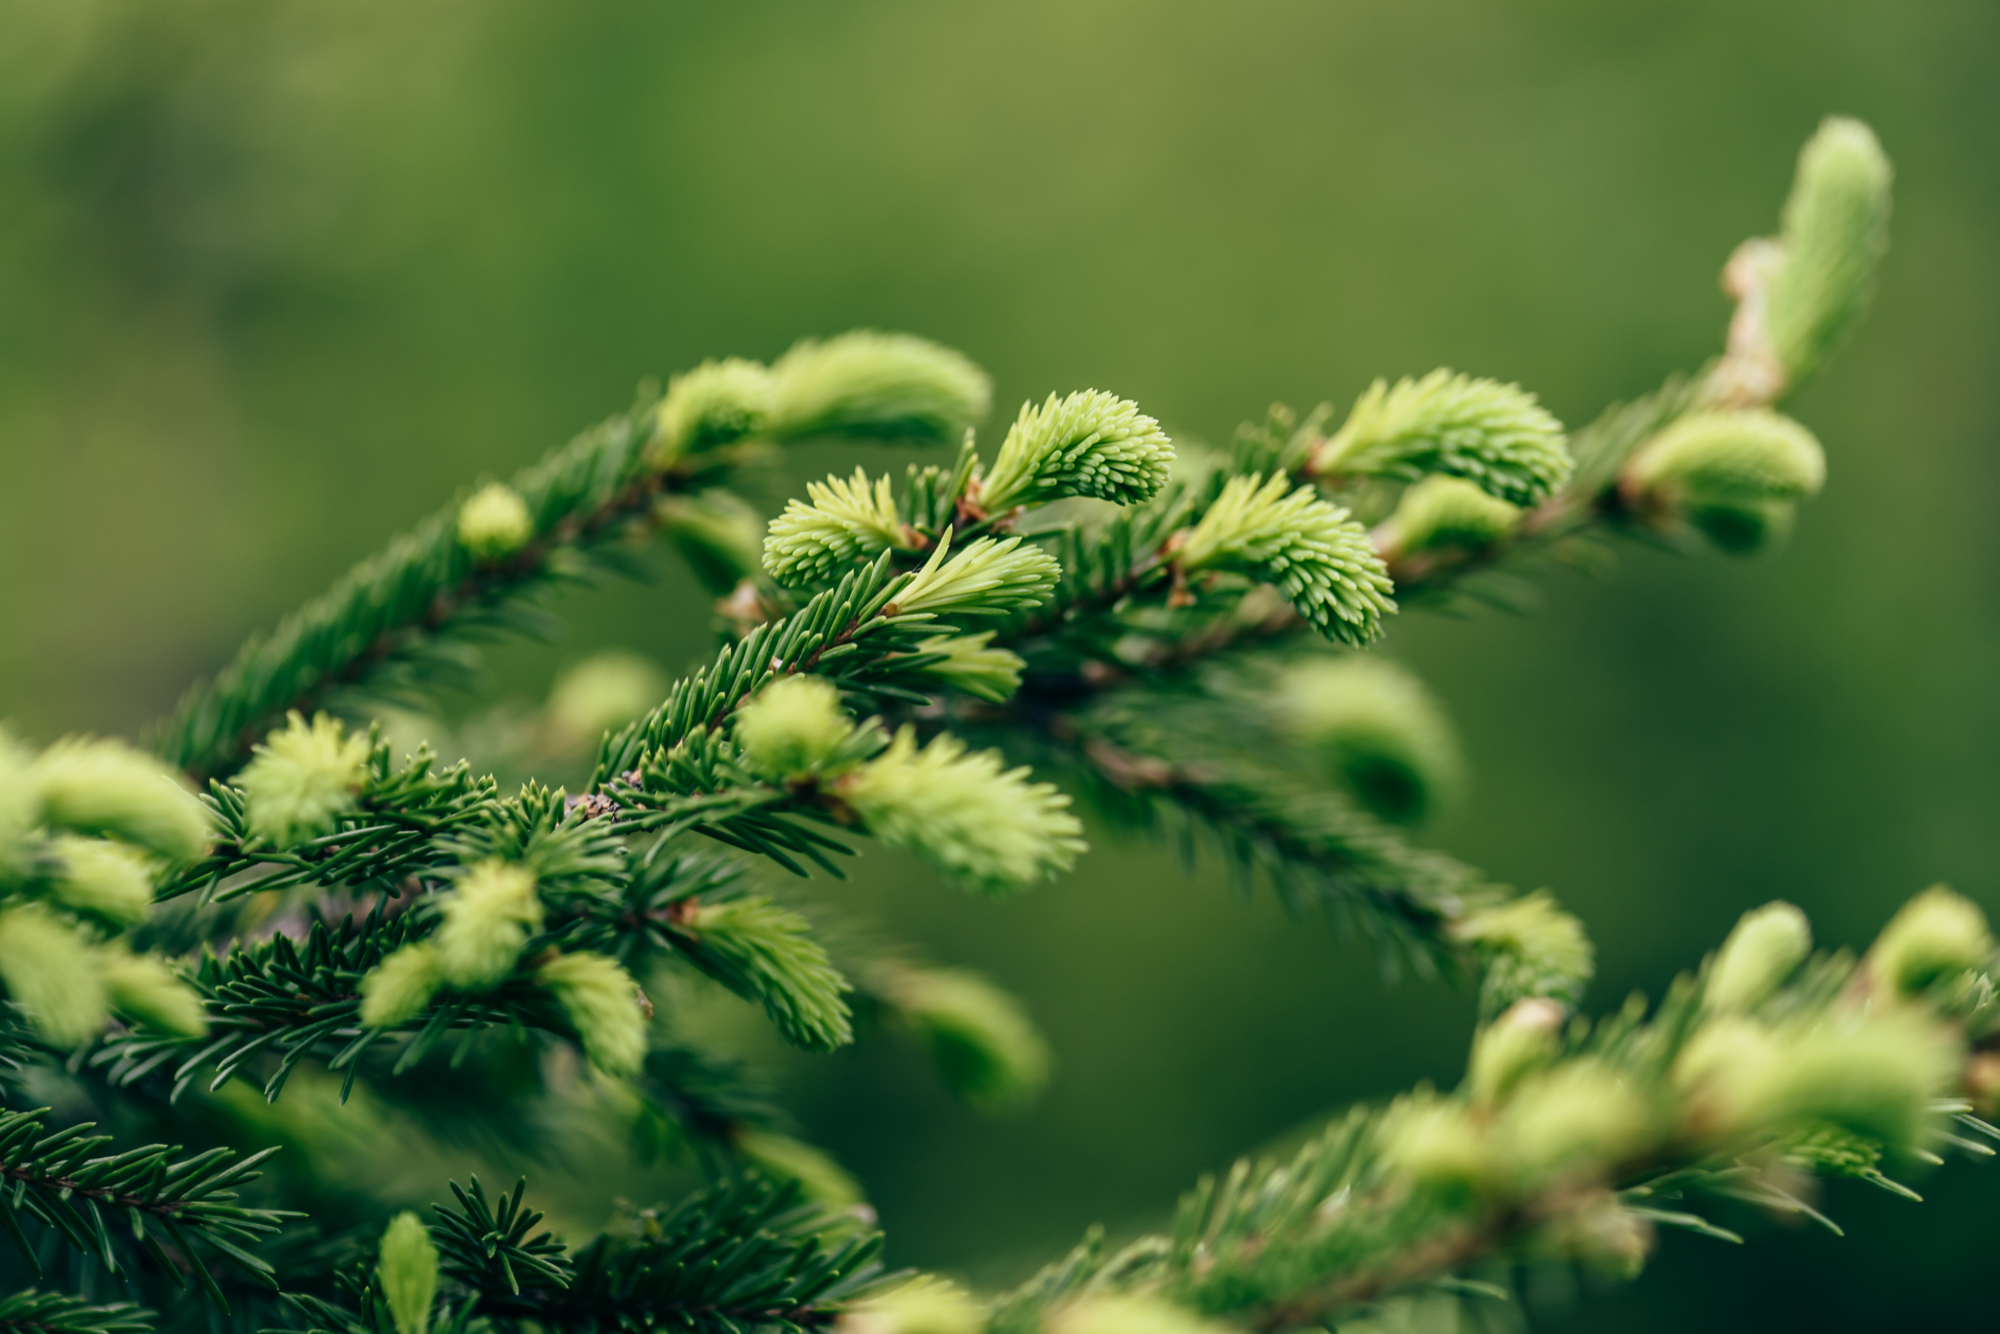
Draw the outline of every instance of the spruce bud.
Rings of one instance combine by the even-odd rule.
[[[1770,349],[1792,385],[1799,383],[1816,369],[1866,301],[1873,273],[1887,244],[1891,167],[1872,131],[1858,120],[1836,117],[1827,119],[1801,152],[1793,187],[1785,207],[1781,240],[1782,262],[1771,276],[1766,296],[1765,322]]]
[[[405,1210],[394,1217],[386,1228],[381,1241],[377,1274],[397,1334],[427,1334],[439,1278],[439,1255],[432,1238],[415,1213]]]
[[[562,742],[579,745],[592,743],[606,731],[626,725],[663,699],[671,685],[666,675],[653,660],[630,651],[612,650],[595,654],[572,667],[554,683],[547,705],[548,724]]]
[[[1049,1048],[1018,1001],[974,973],[948,969],[897,967],[885,971],[881,986],[888,1001],[930,1049],[942,1075],[955,1092],[977,1108],[997,1112],[1017,1109],[1032,1100],[1047,1083],[1053,1061]]]
[[[442,923],[434,936],[439,974],[445,982],[458,989],[483,990],[500,982],[512,969],[529,935],[540,928],[544,916],[533,873],[522,865],[491,859],[470,868],[439,902]]]
[[[457,517],[457,536],[461,545],[477,559],[496,560],[514,554],[526,546],[534,534],[534,522],[526,503],[518,493],[504,483],[492,482],[480,489],[462,504]]]
[[[1277,688],[1279,706],[1291,733],[1319,754],[1362,804],[1381,818],[1398,823],[1413,823],[1435,812],[1458,786],[1463,770],[1455,738],[1442,711],[1414,675],[1391,662],[1368,655],[1308,659],[1286,670]]]
[[[1205,1319],[1194,1312],[1155,1296],[1135,1294],[1084,1296],[1056,1309],[1046,1321],[1047,1334],[1222,1334],[1231,1327]]]
[[[921,1275],[889,1291],[852,1304],[835,1325],[840,1334],[981,1334],[985,1327],[985,1308],[958,1285],[934,1276]]]
[[[1467,1080],[1473,1103],[1487,1107],[1504,1100],[1522,1077],[1552,1060],[1557,1052],[1559,1035],[1567,1013],[1561,1004],[1543,997],[1531,997],[1517,1001],[1491,1023],[1480,1029],[1474,1042]]]
[[[1984,915],[1974,903],[1941,885],[1924,891],[1906,904],[1886,926],[1868,952],[1865,963],[1870,980],[1881,994],[1912,997],[1970,970],[1986,968],[1996,949]]]
[[[271,731],[235,782],[245,796],[248,827],[252,835],[280,851],[334,831],[338,816],[353,809],[368,780],[369,738],[349,735],[339,722],[321,713],[308,724],[300,713],[292,711],[285,727]]]
[[[196,1038],[207,1033],[208,1017],[202,998],[162,962],[149,956],[129,954],[121,950],[107,950],[98,955],[98,974],[113,1009],[162,1030]]]
[[[88,1041],[102,1029],[108,1017],[106,992],[97,970],[94,953],[80,932],[38,904],[29,903],[0,912],[0,980],[5,983],[9,997],[26,1012],[37,1031],[50,1042],[60,1047],[77,1047]]]
[[[1492,1176],[1496,1167],[1484,1127],[1463,1104],[1423,1092],[1397,1100],[1387,1112],[1379,1133],[1384,1162],[1419,1186],[1463,1190],[1481,1188]]]
[[[821,677],[791,676],[775,680],[739,711],[734,722],[735,741],[754,766],[773,777],[789,779],[812,775],[840,757],[856,727],[842,708],[837,688]]]
[[[1475,907],[1450,929],[1453,936],[1475,950],[1483,973],[1482,1008],[1485,1013],[1496,1013],[1524,997],[1546,996],[1574,1007],[1595,966],[1592,946],[1578,919],[1563,911],[1547,891],[1537,892]]]
[[[880,438],[913,437],[953,444],[990,409],[991,387],[986,374],[961,354],[916,336],[859,330],[824,341],[800,341],[773,365],[772,434],[789,438],[842,434]]]
[[[1477,485],[1461,478],[1439,474],[1426,477],[1405,490],[1392,516],[1374,531],[1376,545],[1390,561],[1447,547],[1479,552],[1512,534],[1523,513],[1516,505],[1491,495]]]
[[[810,1144],[776,1132],[757,1130],[740,1124],[731,1135],[736,1148],[762,1174],[774,1180],[797,1182],[805,1197],[820,1204],[837,1207],[865,1207],[860,1186],[830,1155]]]
[[[705,362],[693,370],[674,377],[656,410],[657,433],[648,450],[648,463],[662,471],[690,455],[731,444],[764,431],[770,425],[775,387],[770,370],[759,363],[730,357]]]
[[[552,993],[579,1036],[588,1060],[609,1075],[628,1077],[639,1073],[648,1050],[647,1023],[637,983],[619,963],[602,955],[580,952],[564,954],[542,965],[535,975],[536,981]]]
[[[979,699],[996,703],[1007,701],[1019,688],[1025,661],[1008,649],[988,647],[994,632],[987,631],[963,636],[937,635],[921,641],[916,650],[924,654],[944,654],[944,659],[922,668],[925,673],[943,684]]]
[[[153,899],[152,867],[145,855],[123,844],[71,835],[57,836],[53,845],[60,868],[52,880],[51,894],[55,901],[74,912],[87,913],[119,927],[134,925],[144,919]]]
[[[1762,1002],[1786,981],[1811,951],[1811,928],[1802,910],[1780,900],[1744,914],[1719,950],[1709,970],[1703,996],[1704,1006],[1712,1011],[1731,1012],[1748,1010]]]
[[[1015,889],[1067,869],[1084,846],[1080,821],[1069,811],[1069,798],[1047,783],[1030,782],[1028,768],[1004,769],[997,750],[967,754],[961,741],[944,733],[919,751],[913,729],[905,726],[881,755],[857,768],[840,782],[839,793],[876,838],[922,855],[950,878],[976,889],[997,893]]]
[[[1501,1130],[1511,1151],[1508,1158],[1529,1183],[1557,1175],[1602,1175],[1647,1144],[1652,1133],[1648,1108],[1617,1070],[1593,1058],[1578,1058],[1524,1078],[1503,1112]]]
[[[361,998],[359,1017],[364,1026],[372,1028],[391,1028],[407,1022],[423,1012],[443,982],[436,949],[429,943],[420,941],[406,944],[383,959],[362,978],[359,989]]]
[[[1739,411],[1699,411],[1680,417],[1635,453],[1625,466],[1620,486],[1629,504],[1641,513],[1680,515],[1726,550],[1746,553],[1765,544],[1789,523],[1792,501],[1817,493],[1824,481],[1825,463],[1821,444],[1803,425],[1772,411],[1751,409]]]
[[[43,817],[48,824],[81,832],[108,836],[151,850],[172,861],[188,863],[206,854],[213,828],[207,811],[163,763],[118,741],[73,739],[56,743],[37,758],[30,772],[39,794]]]
[[[976,494],[984,511],[997,515],[1022,504],[1034,504],[1069,496],[1086,496],[1128,505],[1151,499],[1168,480],[1175,456],[1172,443],[1153,418],[1141,412],[1136,404],[1106,392],[1090,390],[1059,398],[1053,393],[1040,408],[1025,403]]]

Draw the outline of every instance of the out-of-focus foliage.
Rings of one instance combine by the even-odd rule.
[[[164,712],[180,686],[473,475],[505,476],[575,428],[629,403],[635,382],[726,353],[770,360],[802,333],[908,328],[964,349],[995,374],[1002,405],[1091,382],[1142,401],[1178,442],[1219,441],[1273,398],[1347,408],[1369,383],[1445,365],[1529,386],[1571,423],[1713,348],[1729,310],[1712,277],[1736,240],[1771,224],[1797,145],[1828,110],[1867,118],[1898,162],[1896,240],[1876,307],[1824,386],[1787,405],[1825,444],[1833,479],[1789,547],[1746,566],[1630,555],[1615,586],[1555,579],[1536,619],[1396,620],[1390,640],[1452,708],[1473,777],[1437,836],[1499,876],[1551,885],[1591,923],[1601,962],[1594,1009],[1696,957],[1752,902],[1796,899],[1830,945],[1863,943],[1893,905],[1936,878],[1996,905],[2000,637],[1990,499],[2000,485],[2000,141],[2000,19],[1986,6],[1863,2],[1490,8],[1454,0],[1343,6],[592,6],[0,0],[0,708],[42,745],[73,729],[128,729]],[[1182,879],[1166,856],[1100,837],[1078,876],[1001,906],[918,891],[923,873],[870,876],[838,893],[1026,996],[1060,1062],[1040,1110],[998,1126],[965,1119],[893,1048],[798,1062],[789,1100],[867,1185],[904,1264],[1041,1253],[1095,1217],[1121,1218],[1317,1108],[1458,1072],[1470,1003],[1437,987],[1403,985],[1387,1005],[1362,953]],[[1581,1314],[1597,1327],[1876,1325],[1983,1318],[1993,1176],[1970,1168],[1937,1177],[1926,1210],[1840,1195],[1839,1216],[1872,1260],[1830,1273],[1821,1238],[1789,1235],[1741,1252],[1677,1237],[1632,1292]],[[500,657],[495,670],[523,697],[599,646],[630,646],[676,668],[709,655],[707,600],[681,574],[577,603],[569,641]],[[853,470],[852,450],[799,460],[799,480]]]

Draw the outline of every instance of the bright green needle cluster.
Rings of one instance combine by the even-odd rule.
[[[1290,733],[1324,758],[1329,770],[1375,815],[1395,823],[1412,823],[1432,814],[1457,790],[1464,769],[1452,729],[1441,708],[1412,673],[1387,660],[1367,655],[1348,655],[1336,658],[1312,658],[1291,666],[1279,680],[1277,705]]]
[[[354,808],[367,782],[371,744],[366,736],[350,736],[339,722],[321,713],[309,723],[295,710],[284,728],[272,731],[258,747],[236,782],[248,801],[248,823],[252,834],[279,851],[333,831],[338,817]]]
[[[1068,869],[1086,846],[1068,797],[1049,784],[1030,782],[1027,768],[1007,769],[998,751],[967,753],[961,740],[942,734],[919,749],[912,727],[898,731],[887,750],[843,779],[835,789],[879,840],[914,851],[959,884],[991,893],[1009,892]]]
[[[1392,516],[1375,531],[1376,545],[1391,562],[1427,552],[1453,548],[1478,553],[1509,536],[1518,526],[1523,512],[1519,507],[1493,496],[1474,483],[1453,475],[1434,474],[1405,489]]]
[[[1812,433],[1793,419],[1763,408],[1732,411],[1698,411],[1682,416],[1662,430],[1627,461],[1619,487],[1631,505],[1642,514],[1686,519],[1727,551],[1753,551],[1787,529],[1797,500],[1816,494],[1826,479],[1824,451]]]
[[[1438,369],[1419,379],[1403,378],[1392,387],[1379,378],[1359,399],[1341,428],[1310,455],[1308,470],[1318,478],[1385,477],[1412,480],[1439,473],[1468,479],[1493,496],[1519,506],[1535,505],[1565,485],[1573,468],[1562,425],[1531,394],[1515,386]]]
[[[380,1247],[377,1274],[397,1334],[428,1334],[431,1311],[438,1287],[439,1263],[438,1250],[415,1212],[404,1211],[395,1216],[384,1231]]]
[[[998,615],[1034,608],[1049,598],[1062,571],[1053,557],[1019,537],[977,539],[953,553],[948,537],[941,541],[925,565],[898,590],[893,601],[898,614],[930,614],[939,616]]]
[[[551,992],[580,1038],[586,1057],[601,1070],[616,1077],[638,1074],[647,1053],[647,1013],[637,981],[616,961],[592,952],[565,953],[543,964],[534,975],[536,983]]]
[[[938,635],[921,641],[917,646],[919,653],[942,655],[940,659],[925,666],[924,673],[941,684],[990,703],[1002,703],[1018,692],[1025,661],[1009,649],[992,647],[993,632],[986,631],[968,635]]]
[[[1155,419],[1142,413],[1134,402],[1091,389],[1061,397],[1051,394],[1043,405],[1024,404],[989,471],[980,480],[976,493],[979,505],[989,514],[999,514],[1018,505],[1039,503],[1068,496],[1087,496],[1126,505],[1150,500],[1168,481],[1174,456],[1172,444]]]
[[[1887,241],[1892,170],[1872,130],[1856,119],[1829,117],[1801,152],[1793,188],[1785,206],[1779,260],[1766,291],[1765,327],[1772,352],[1790,384],[1800,383],[1817,369],[1864,305]]]
[[[440,976],[452,987],[471,990],[490,988],[511,972],[529,936],[541,927],[544,910],[537,893],[535,876],[526,866],[490,859],[468,869],[453,888],[437,901],[441,923],[434,938]]]
[[[534,535],[534,522],[525,500],[517,491],[503,483],[493,482],[483,487],[464,502],[458,512],[456,529],[459,543],[480,560],[498,560],[520,551]]]
[[[699,905],[684,918],[690,960],[739,994],[757,999],[783,1037],[807,1051],[828,1051],[853,1041],[852,1019],[844,997],[853,987],[833,965],[806,918],[765,898],[752,896]]]
[[[690,371],[674,376],[656,410],[657,433],[649,451],[649,461],[655,468],[669,468],[686,456],[722,447],[768,431],[774,412],[776,389],[771,371],[760,363],[740,358],[708,360]]]
[[[809,503],[793,500],[770,525],[764,541],[764,566],[780,584],[789,587],[830,581],[863,559],[890,548],[912,546],[912,536],[899,517],[890,479],[886,476],[871,482],[863,469],[857,468],[851,480],[830,475],[823,483],[807,483]]]
[[[770,368],[774,386],[770,431],[788,439],[830,434],[887,437],[912,436],[951,441],[988,413],[992,399],[989,377],[963,355],[916,336],[862,330],[826,340],[799,342]]]
[[[884,969],[878,987],[903,1023],[931,1050],[940,1071],[951,1088],[973,1106],[991,1112],[1015,1111],[1032,1101],[1048,1083],[1054,1060],[1048,1045],[1018,1001],[979,975],[961,970],[896,965]]]
[[[781,678],[769,685],[739,711],[734,720],[735,740],[752,765],[781,780],[812,776],[849,757],[849,743],[857,729],[842,706],[837,688],[822,678],[801,675]]]
[[[1311,487],[1292,488],[1285,475],[1231,477],[1197,525],[1180,537],[1173,549],[1176,566],[1187,576],[1210,570],[1233,571],[1277,587],[1296,610],[1328,639],[1362,647],[1381,636],[1382,618],[1396,610],[1389,576],[1366,531],[1343,510],[1321,499]]]

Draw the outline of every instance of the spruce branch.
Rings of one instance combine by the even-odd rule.
[[[197,779],[231,775],[266,731],[288,712],[352,711],[373,702],[419,699],[433,683],[466,680],[471,644],[483,637],[548,634],[549,619],[536,600],[561,585],[638,572],[633,544],[652,530],[660,497],[713,485],[742,457],[739,446],[835,433],[954,441],[988,406],[986,377],[960,355],[908,336],[862,333],[794,348],[771,369],[767,402],[740,362],[679,378],[662,402],[645,401],[554,451],[542,461],[435,514],[263,636],[252,639],[214,680],[191,691],[153,740],[158,754]]]
[[[192,1275],[209,1298],[225,1310],[229,1307],[202,1251],[231,1260],[253,1280],[274,1288],[271,1264],[248,1251],[298,1214],[237,1205],[235,1188],[257,1178],[256,1168],[272,1150],[243,1157],[224,1147],[177,1159],[178,1149],[158,1144],[108,1154],[114,1140],[85,1123],[50,1132],[44,1110],[0,1112],[0,1181],[8,1185],[7,1198],[0,1205],[0,1222],[38,1277],[42,1265],[17,1216],[23,1212],[116,1275],[133,1263],[113,1241],[109,1223],[120,1221],[130,1230],[134,1244],[179,1287]]]
[[[1932,892],[1891,923],[1860,966],[1848,955],[1800,956],[1796,910],[1753,913],[1698,972],[1681,976],[1650,1015],[1642,997],[1592,1025],[1546,999],[1520,1000],[1481,1027],[1463,1085],[1447,1096],[1426,1089],[1337,1117],[1287,1163],[1243,1161],[1184,1196],[1172,1230],[1107,1259],[1094,1239],[992,1307],[989,1331],[1056,1329],[1096,1297],[1132,1295],[1238,1328],[1267,1332],[1343,1322],[1404,1294],[1449,1290],[1466,1270],[1492,1262],[1556,1256],[1624,1277],[1638,1272],[1663,1225],[1741,1242],[1700,1210],[1714,1201],[1747,1202],[1775,1215],[1802,1215],[1839,1230],[1799,1194],[1808,1176],[1854,1177],[1914,1199],[1882,1166],[1937,1162],[1940,1148],[1989,1157],[2000,1132],[1971,1116],[1961,1098],[1974,1036],[1990,1021],[1991,991],[1982,982],[1996,958],[1985,924],[1964,902]],[[1897,969],[1914,939],[1934,942],[1946,976]]]
[[[0,1298],[0,1330],[8,1334],[145,1334],[153,1328],[154,1313],[130,1302],[100,1304],[54,1292],[43,1293],[31,1288]]]

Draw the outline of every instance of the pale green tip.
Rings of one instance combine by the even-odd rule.
[[[339,722],[321,713],[309,723],[295,710],[284,727],[270,732],[235,782],[245,795],[248,828],[253,836],[281,850],[334,831],[338,816],[354,808],[368,778],[369,740],[363,736],[349,736]]]
[[[1351,654],[1340,657],[1307,659],[1286,669],[1276,685],[1277,702],[1290,734],[1323,757],[1328,767],[1366,808],[1391,822],[1410,823],[1426,818],[1451,798],[1462,782],[1463,765],[1452,729],[1441,708],[1414,675],[1391,661],[1368,655]]]
[[[1910,900],[1886,926],[1869,951],[1865,965],[1874,984],[1891,995],[1913,996],[1966,972],[1990,966],[1996,950],[1985,916],[1976,904],[1943,886],[1935,886]]]
[[[74,739],[60,742],[40,754],[29,772],[39,794],[42,817],[52,826],[111,837],[151,850],[174,862],[193,861],[206,853],[213,832],[209,813],[163,763],[118,741]]]
[[[589,1061],[607,1074],[622,1077],[636,1075],[643,1065],[648,1047],[646,1011],[641,1006],[641,991],[632,976],[614,960],[601,955],[581,952],[563,954],[539,967],[534,979],[554,995],[579,1037]]]
[[[524,866],[495,859],[484,861],[466,871],[453,889],[438,901],[442,923],[433,938],[440,977],[454,988],[481,991],[496,984],[510,973],[529,935],[540,928],[544,916],[533,873]]]
[[[395,1216],[384,1231],[376,1273],[397,1334],[427,1334],[439,1281],[439,1254],[428,1232],[414,1212],[404,1211]]]
[[[499,559],[513,554],[525,547],[534,534],[534,523],[525,501],[519,494],[504,484],[495,482],[487,485],[466,500],[459,510],[456,529],[459,543],[474,556],[483,560]]]
[[[1811,949],[1811,927],[1804,913],[1793,905],[1780,900],[1744,914],[1719,951],[1709,971],[1703,995],[1704,1006],[1717,1011],[1741,1011],[1756,1006],[1776,991],[1807,957]]]
[[[856,729],[841,704],[838,690],[829,681],[813,676],[791,676],[775,680],[740,710],[734,721],[734,738],[752,764],[762,771],[783,780],[818,773],[842,757]]]

